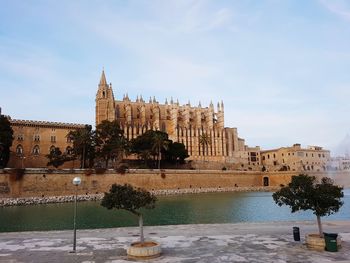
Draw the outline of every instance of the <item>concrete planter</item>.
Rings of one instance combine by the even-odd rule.
[[[320,237],[319,234],[307,234],[306,237],[306,244],[308,248],[313,250],[324,251],[325,249],[325,239]],[[338,248],[341,247],[341,239],[339,235],[337,238],[337,244]]]
[[[159,257],[161,253],[161,249],[160,244],[159,244],[154,241],[146,241],[142,244],[139,242],[132,243],[127,249],[127,254],[129,257],[140,258],[152,258]]]

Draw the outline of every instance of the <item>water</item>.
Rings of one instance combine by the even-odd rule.
[[[197,224],[202,223],[225,223],[248,222],[285,221],[288,220],[315,220],[315,216],[309,211],[291,214],[290,209],[285,206],[280,207],[275,204],[272,198],[272,193],[264,192],[238,192],[234,193],[213,193],[189,195],[160,197],[154,210],[144,210],[145,225]],[[56,204],[10,207],[0,208],[0,232],[19,231],[48,230],[57,230],[72,229],[73,223],[73,211],[74,207],[73,203],[65,203],[63,204]],[[129,226],[137,226],[138,221],[136,217],[126,211],[108,210],[100,206],[98,202],[82,202],[78,204],[78,210],[77,227],[80,229],[103,228]],[[350,188],[344,191],[344,204],[338,213],[325,218],[322,220],[350,220]]]

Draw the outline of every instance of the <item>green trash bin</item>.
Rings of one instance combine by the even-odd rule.
[[[338,234],[330,233],[324,233],[325,243],[326,247],[325,248],[326,251],[332,252],[336,252],[338,251],[337,244],[337,238]]]

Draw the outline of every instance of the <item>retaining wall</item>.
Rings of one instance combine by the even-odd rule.
[[[17,197],[27,197],[58,196],[71,195],[76,189],[80,195],[87,194],[96,194],[106,192],[110,188],[111,184],[116,183],[122,184],[127,183],[150,190],[180,189],[199,188],[218,188],[241,187],[258,187],[263,186],[264,177],[268,177],[270,187],[278,186],[282,184],[288,184],[292,176],[298,174],[298,172],[271,172],[231,171],[205,170],[201,171],[195,170],[162,170],[161,172],[157,170],[136,170],[130,169],[126,174],[119,174],[112,170],[108,170],[103,174],[92,173],[82,170],[53,170],[43,169],[26,169],[24,175],[19,179],[9,170],[0,170],[0,198]],[[309,174],[319,177],[328,176],[339,181],[341,185],[350,186],[350,172],[336,172],[328,173],[318,172]],[[72,186],[72,179],[77,176],[81,177],[83,183],[78,187]]]

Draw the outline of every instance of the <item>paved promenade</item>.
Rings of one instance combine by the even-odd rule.
[[[324,222],[324,232],[336,232],[341,234],[343,241],[343,248],[338,252],[320,252],[308,250],[303,242],[305,233],[317,232],[316,222],[309,222],[284,222],[194,225],[163,226],[145,227],[146,236],[161,243],[163,252],[160,258],[148,260],[145,262],[166,263],[192,262],[205,263],[236,262],[274,262],[278,263],[289,262],[296,262],[305,263],[310,262],[325,263],[329,262],[350,263],[350,222]],[[77,254],[68,253],[72,248],[72,231],[29,232],[13,233],[0,233],[0,262],[18,263],[23,262],[33,262],[38,263],[45,262],[78,262],[91,263],[96,262],[125,263],[135,261],[127,258],[125,249],[129,244],[137,239],[138,228],[130,228],[99,229],[91,230],[78,230],[77,237]],[[292,226],[299,226],[302,234],[302,242],[293,241]]]

